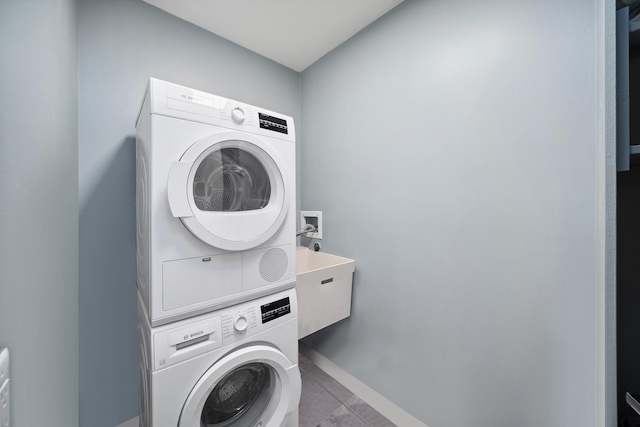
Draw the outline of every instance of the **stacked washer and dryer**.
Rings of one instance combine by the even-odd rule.
[[[140,427],[297,427],[301,383],[297,360],[297,339],[298,317],[295,284],[295,132],[292,118],[260,108],[151,78],[136,125],[137,190],[137,267],[140,386]]]

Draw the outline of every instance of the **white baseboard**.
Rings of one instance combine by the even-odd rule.
[[[398,426],[429,427],[408,413],[350,374],[319,353],[304,344],[300,341],[299,346],[299,351],[316,365],[360,398],[385,417]]]
[[[139,417],[135,417],[115,427],[138,427],[139,425]]]

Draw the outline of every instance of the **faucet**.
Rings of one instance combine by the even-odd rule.
[[[296,237],[305,234],[309,233],[313,233],[317,231],[317,228],[311,224],[307,223],[303,228],[303,229],[297,232]]]

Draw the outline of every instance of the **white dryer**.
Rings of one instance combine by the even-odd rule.
[[[136,125],[137,191],[137,283],[153,327],[293,287],[295,279],[295,132],[292,118],[267,110],[151,78]]]
[[[154,328],[150,326],[144,305],[139,301],[140,427],[298,427],[298,407],[301,390],[300,372],[297,365],[297,307],[295,290],[286,291],[218,311]]]

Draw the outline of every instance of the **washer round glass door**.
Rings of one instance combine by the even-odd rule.
[[[280,426],[289,412],[297,407],[300,395],[300,376],[297,365],[292,365],[284,355],[274,348],[262,345],[250,346],[229,354],[214,364],[198,381],[187,398],[180,417],[178,427],[250,427],[259,426],[263,427]]]
[[[265,364],[259,363],[251,363],[239,367],[227,374],[214,388],[207,399],[201,414],[201,425],[208,427],[217,427],[228,426],[241,419],[244,425],[250,426],[255,424],[265,412],[273,396],[275,388],[275,373],[272,368]]]
[[[278,156],[266,142],[252,135],[238,132],[224,132],[202,139],[189,148],[178,162],[173,162],[169,173],[168,186],[169,202],[173,216],[179,217],[192,234],[207,244],[226,250],[246,250],[262,244],[276,233],[285,220],[290,194],[286,187],[286,170]]]

